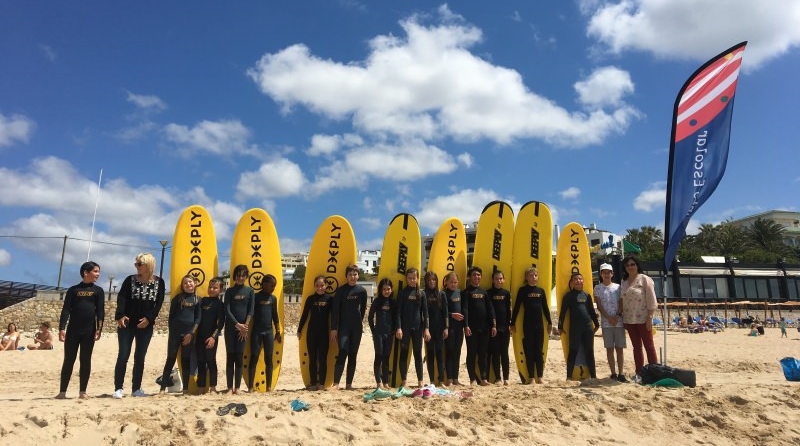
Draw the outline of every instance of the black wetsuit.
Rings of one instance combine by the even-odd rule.
[[[366,291],[362,286],[345,284],[338,288],[334,301],[331,322],[331,329],[337,331],[339,352],[337,356],[334,371],[334,383],[339,385],[345,366],[345,362],[347,362],[346,386],[351,386],[355,373],[357,362],[357,356],[363,331],[363,321],[366,314],[367,295]]]
[[[372,334],[375,353],[375,358],[373,363],[373,367],[376,383],[388,384],[389,380],[389,358],[395,331],[394,321],[395,315],[395,300],[390,297],[379,296],[374,298],[369,310],[368,319],[368,323]]]
[[[477,379],[488,380],[488,345],[491,328],[496,327],[496,323],[493,306],[488,300],[486,291],[479,287],[468,287],[465,291],[463,304],[465,328],[470,328],[472,335],[467,337],[467,356],[466,363],[469,376],[471,382]],[[478,377],[475,369],[476,357],[480,376]]]
[[[205,297],[200,300],[201,314],[201,321],[197,331],[197,338],[195,344],[198,366],[198,373],[197,384],[200,389],[206,387],[206,376],[208,373],[209,381],[208,386],[217,387],[218,371],[216,356],[219,338],[225,325],[225,311],[223,302],[218,297]],[[210,348],[206,348],[206,341],[210,338],[214,338],[214,346]]]
[[[122,389],[124,382],[124,377],[133,342],[136,342],[132,375],[132,391],[140,390],[144,371],[146,354],[153,334],[155,320],[158,315],[163,304],[165,292],[164,280],[156,276],[153,280],[145,283],[138,280],[135,275],[130,275],[123,282],[117,297],[117,308],[113,319],[118,320],[124,316],[129,318],[127,326],[117,328],[119,350],[115,366],[114,379],[115,390]],[[143,328],[137,327],[141,318],[145,318],[149,321],[147,326]]]
[[[418,382],[423,380],[423,369],[422,346],[424,329],[429,329],[427,302],[426,294],[417,288],[406,287],[398,293],[398,300],[395,325],[402,330],[403,336],[400,342],[400,351],[399,368],[401,380],[406,382],[408,367],[408,362],[403,358],[408,358],[409,343],[413,343],[413,355]]]
[[[511,325],[515,324],[521,306],[524,310],[523,323],[523,335],[522,344],[527,364],[528,377],[532,379],[543,377],[544,363],[542,347],[546,334],[542,317],[544,316],[548,326],[553,326],[545,291],[537,286],[524,285],[518,291],[511,319]]]
[[[277,298],[271,294],[267,295],[261,291],[255,294],[253,325],[251,336],[250,345],[249,380],[251,389],[255,389],[255,373],[262,346],[264,350],[264,359],[266,376],[265,381],[266,389],[271,391],[273,374],[273,363],[272,359],[274,348],[274,338],[273,325],[276,333],[280,331],[280,324],[277,303]]]
[[[308,327],[305,341],[308,353],[310,381],[311,386],[325,385],[327,374],[327,361],[330,339],[330,320],[332,297],[327,294],[315,294],[306,298],[298,327],[298,332],[302,332],[304,325],[308,319]]]
[[[447,299],[444,292],[436,290],[426,290],[429,321],[430,340],[426,344],[426,358],[428,374],[430,379],[430,383],[444,382],[445,378],[444,349],[444,330],[448,328],[450,318],[448,310]],[[434,370],[434,361],[436,364],[436,370]]]
[[[492,304],[497,324],[497,333],[495,337],[490,337],[489,342],[489,362],[494,372],[495,378],[499,380],[502,366],[502,380],[506,382],[509,378],[509,350],[510,336],[511,296],[509,291],[502,288],[491,287],[487,293],[488,297]]]
[[[570,314],[569,347],[567,362],[567,379],[571,379],[578,351],[582,347],[588,365],[591,378],[596,378],[595,362],[593,346],[594,327],[600,327],[597,313],[594,308],[592,296],[582,291],[571,290],[564,295],[559,316],[559,331],[563,330],[563,324],[568,310]]]
[[[181,350],[181,378],[184,390],[188,390],[191,354],[195,344],[196,331],[200,323],[201,315],[200,299],[194,294],[181,293],[171,299],[168,321],[168,334],[167,357],[162,374],[161,391],[165,390],[177,358],[178,350]],[[192,336],[190,344],[182,347],[183,339],[188,334]]]
[[[242,375],[243,356],[246,340],[239,340],[236,324],[240,323],[248,325],[252,319],[254,310],[254,290],[248,286],[242,285],[235,285],[226,290],[224,303],[226,312],[225,334],[226,352],[226,370],[227,388],[232,389],[238,389],[241,383]]]
[[[66,330],[64,345],[64,358],[61,371],[60,386],[60,392],[66,392],[79,349],[80,351],[79,391],[85,394],[91,372],[91,360],[95,339],[95,332],[102,331],[104,316],[104,290],[93,283],[82,282],[69,288],[65,296],[59,322],[59,331]]]
[[[447,300],[448,312],[450,316],[448,320],[449,325],[448,336],[446,340],[445,365],[447,378],[451,380],[458,380],[461,353],[464,339],[464,323],[453,318],[451,314],[456,313],[463,314],[462,307],[462,300],[460,290],[453,290],[445,289],[444,293]]]

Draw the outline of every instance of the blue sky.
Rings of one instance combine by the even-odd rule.
[[[64,235],[68,236],[62,285],[78,281],[77,266],[85,260],[92,237],[91,258],[103,265],[103,281],[133,273],[132,256],[144,250],[160,255],[159,239],[170,239],[180,211],[191,203],[206,206],[215,222],[223,270],[228,268],[231,233],[240,216],[251,207],[263,207],[275,220],[283,252],[307,250],[316,227],[330,214],[342,214],[353,224],[360,249],[379,249],[385,228],[395,213],[408,211],[417,217],[425,233],[432,233],[447,216],[474,222],[485,204],[498,198],[518,209],[526,200],[549,203],[560,226],[575,221],[621,234],[646,224],[663,228],[669,138],[673,103],[683,82],[705,61],[738,42],[749,40],[736,97],[731,147],[726,176],[712,198],[697,213],[690,228],[773,209],[800,210],[797,105],[800,98],[800,1],[773,0],[765,4],[748,0],[509,1],[436,3],[419,1],[379,2],[344,0],[227,3],[206,1],[62,2],[16,0],[0,4],[0,236],[0,279],[55,285]],[[100,169],[103,173],[93,236],[92,227]]]

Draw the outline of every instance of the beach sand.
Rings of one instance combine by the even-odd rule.
[[[800,357],[800,332],[790,327],[789,338],[781,339],[779,329],[768,328],[765,337],[746,337],[747,330],[733,328],[717,334],[667,332],[668,365],[697,371],[697,388],[654,388],[602,379],[591,385],[565,381],[565,362],[559,340],[550,342],[544,385],[524,386],[519,383],[512,355],[511,385],[472,388],[473,397],[462,400],[435,396],[428,399],[416,398],[362,402],[362,394],[375,388],[372,373],[373,352],[371,335],[364,333],[353,391],[304,391],[297,356],[298,339],[292,335],[286,337],[284,360],[277,390],[268,394],[182,396],[172,395],[112,400],[114,366],[117,350],[116,335],[104,334],[95,347],[88,400],[78,400],[77,362],[66,400],[55,400],[64,348],[60,342],[53,351],[20,351],[0,353],[2,375],[0,437],[8,444],[137,444],[160,445],[232,444],[424,444],[485,445],[518,444],[618,445],[623,444],[800,445],[800,384],[786,381],[777,360],[787,356]],[[157,392],[156,380],[166,358],[166,336],[154,336],[147,356],[144,391]],[[232,402],[245,403],[249,410],[244,416],[217,416],[217,408]],[[609,373],[601,337],[595,337],[598,376],[607,377]],[[312,406],[307,412],[292,412],[289,402],[298,397]],[[224,385],[224,347],[219,349],[220,381]],[[628,374],[634,368],[631,349],[624,350]],[[656,349],[664,349],[664,336],[660,331],[656,337]],[[130,395],[130,362],[126,376],[125,395]],[[469,381],[462,363],[461,382]]]

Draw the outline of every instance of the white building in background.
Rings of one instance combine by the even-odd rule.
[[[623,237],[608,231],[597,228],[596,224],[592,223],[588,227],[584,227],[591,253],[604,253],[609,255],[615,251],[619,253],[623,252]]]
[[[357,255],[357,266],[367,274],[376,274],[376,267],[379,267],[381,254],[381,250],[360,250]]]
[[[281,256],[281,260],[283,273],[284,278],[291,278],[294,273],[295,269],[299,266],[307,266],[307,262],[309,253],[307,252],[301,252],[299,253],[293,253],[285,254]]]
[[[766,212],[749,216],[739,219],[731,221],[730,224],[743,228],[751,226],[759,218],[768,220],[772,220],[776,223],[784,227],[784,244],[794,247],[800,247],[800,213],[796,212],[776,210]]]

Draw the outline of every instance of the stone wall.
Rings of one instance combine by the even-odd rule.
[[[63,305],[60,293],[39,291],[36,297],[0,310],[0,320],[4,332],[9,323],[14,322],[22,333],[25,340],[19,345],[26,345],[32,342],[33,336],[42,322],[50,322],[54,335],[57,331],[59,319]],[[284,324],[287,333],[295,333],[300,315],[300,296],[286,295],[284,305],[285,319]],[[104,332],[113,333],[116,329],[116,324],[113,319],[116,309],[116,294],[107,296],[105,304],[105,311]],[[162,308],[155,325],[156,332],[167,333],[168,302],[169,296],[166,297],[167,301]]]

